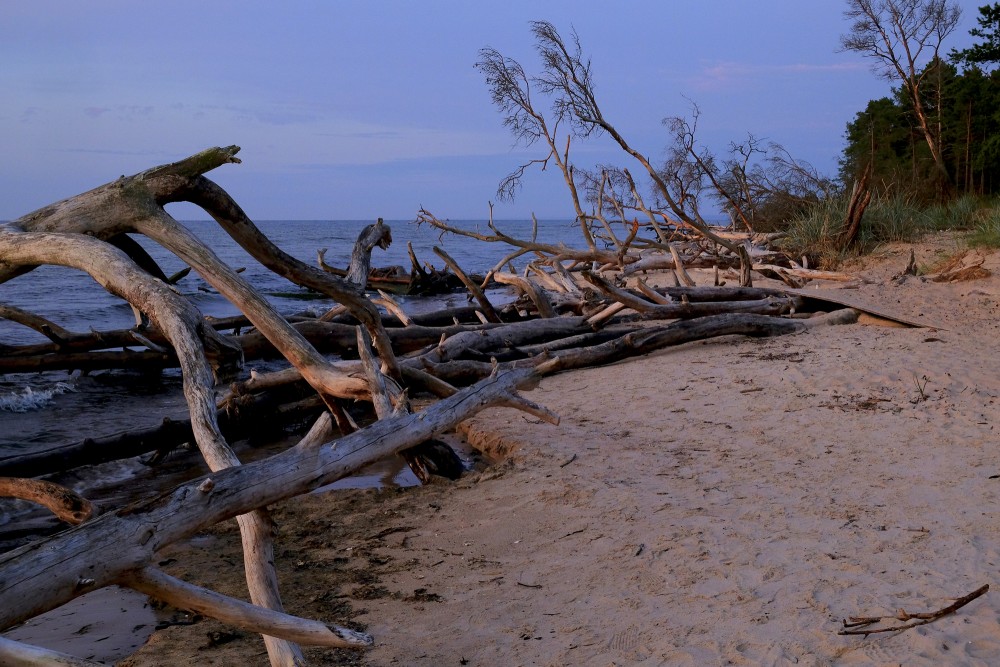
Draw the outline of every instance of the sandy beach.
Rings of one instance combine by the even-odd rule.
[[[949,284],[891,277],[905,267],[910,246],[893,246],[848,269],[867,281],[855,290],[824,284],[831,294],[928,323],[928,328],[887,327],[868,321],[771,339],[726,338],[678,347],[637,360],[550,377],[527,396],[562,415],[556,427],[510,410],[490,409],[465,425],[467,439],[496,462],[453,482],[403,489],[338,491],[299,498],[273,508],[279,525],[278,566],[288,611],[365,630],[377,643],[367,652],[306,649],[310,664],[447,666],[540,665],[991,665],[1000,662],[1000,599],[995,589],[942,619],[910,630],[866,636],[840,636],[843,618],[935,611],[986,584],[993,584],[1000,558],[1000,461],[996,455],[1000,366],[1000,255],[987,257],[990,278]],[[267,665],[262,639],[204,620],[159,631],[123,665]],[[245,598],[238,533],[231,522],[161,555],[165,569],[192,582]],[[954,238],[943,236],[916,246],[918,264],[929,265],[957,249]]]

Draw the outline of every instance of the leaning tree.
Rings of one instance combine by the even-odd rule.
[[[135,308],[138,322],[130,331],[73,333],[24,311],[0,306],[0,314],[46,333],[51,343],[0,349],[0,368],[45,363],[47,367],[75,368],[86,362],[116,363],[80,350],[117,346],[117,362],[128,367],[142,352],[121,352],[122,345],[148,347],[143,363],[180,367],[190,420],[175,438],[190,438],[212,471],[153,498],[97,513],[87,500],[46,480],[0,476],[0,494],[38,501],[75,526],[0,555],[0,629],[5,629],[98,588],[116,583],[263,635],[272,665],[304,665],[300,645],[363,647],[372,642],[365,634],[284,613],[280,599],[267,506],[332,482],[379,458],[401,452],[424,480],[432,472],[443,472],[433,438],[489,406],[507,406],[556,422],[556,416],[517,394],[548,374],[615,361],[698,339],[733,334],[764,336],[801,332],[819,324],[852,322],[854,310],[803,320],[811,299],[777,288],[654,286],[639,278],[624,288],[625,269],[642,263],[634,256],[593,248],[577,251],[508,237],[491,224],[494,234],[479,237],[516,247],[486,278],[513,287],[522,295],[504,308],[496,307],[444,250],[436,249],[480,301],[477,307],[410,317],[386,293],[376,300],[394,314],[382,315],[358,285],[297,261],[273,245],[223,190],[205,177],[205,172],[236,160],[237,147],[217,148],[116,181],[0,225],[0,282],[31,279],[31,269],[47,263],[78,268]],[[319,317],[284,318],[238,274],[164,210],[165,204],[190,201],[206,210],[250,254],[278,274],[328,295],[342,305]],[[241,466],[219,422],[231,409],[292,384],[307,387],[323,410],[295,446],[262,460]],[[159,549],[234,516],[240,525],[251,605],[174,578],[154,565]],[[254,330],[226,336],[220,322],[205,317],[179,293],[130,234],[143,234],[177,255],[243,311],[239,318],[225,318],[225,325]],[[87,661],[0,639],[2,664],[92,664]],[[217,401],[218,381],[231,377],[247,355],[283,356],[289,368],[233,382]],[[359,429],[343,403],[361,399],[378,418]],[[77,452],[117,443],[148,440],[145,432],[83,442]],[[356,246],[368,250],[390,237],[382,224],[364,231]],[[508,259],[525,253],[535,258],[522,275],[502,270]],[[685,259],[675,247],[672,270],[687,278],[683,263],[705,266],[696,254]],[[410,391],[440,398],[411,413]],[[446,231],[458,231],[424,211],[420,219]],[[265,400],[254,404],[276,413],[286,408]],[[822,277],[816,271],[781,269],[801,276]]]
[[[419,443],[488,404],[529,405],[514,395],[513,386],[529,381],[530,373],[496,378],[436,409],[412,418],[404,413],[387,414],[381,432],[355,431],[341,402],[371,397],[373,383],[385,386],[383,371],[397,380],[401,372],[378,310],[358,286],[288,256],[263,235],[230,196],[203,174],[224,164],[237,162],[238,147],[213,148],[178,162],[147,170],[51,205],[0,226],[0,283],[21,277],[42,264],[61,265],[85,271],[110,292],[126,300],[138,313],[134,340],[159,350],[145,333],[154,332],[170,346],[181,370],[194,440],[213,474],[144,505],[101,516],[49,541],[29,545],[0,556],[0,628],[29,618],[97,587],[120,583],[263,632],[272,665],[301,664],[303,656],[294,641],[326,645],[365,645],[365,636],[283,615],[274,565],[271,522],[265,506],[346,474],[363,463]],[[215,392],[216,383],[242,366],[243,348],[208,324],[196,308],[169,286],[149,256],[128,234],[142,234],[175,254],[241,310],[249,321],[321,398],[329,412],[356,440],[330,445],[332,429],[321,424],[287,455],[287,463],[242,467],[219,428]],[[334,365],[232,268],[163,209],[167,203],[193,202],[212,216],[243,248],[270,270],[339,301],[363,325],[379,352],[381,369],[372,362],[367,377]],[[156,550],[203,527],[235,515],[243,538],[248,587],[253,606],[178,582],[148,565]],[[52,507],[75,522],[88,517],[87,503],[68,491],[32,480],[4,479],[4,494],[30,498]],[[0,645],[0,662],[22,664],[46,652],[4,641]]]
[[[961,9],[958,4],[947,0],[848,0],[845,15],[852,23],[850,32],[840,38],[844,50],[857,52],[871,59],[873,71],[886,80],[898,83],[909,101],[919,129],[931,153],[940,182],[946,186],[951,183],[943,151],[940,123],[941,100],[927,100],[925,96],[927,75],[941,68],[922,67],[922,63],[939,61],[944,40],[953,32],[961,17]],[[935,123],[930,114],[937,109],[938,119]]]

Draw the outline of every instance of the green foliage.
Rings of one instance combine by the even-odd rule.
[[[967,230],[975,227],[980,208],[980,203],[978,198],[972,195],[966,194],[945,204],[935,204],[923,212],[927,229],[936,231],[953,230]]]
[[[793,256],[807,255],[812,265],[824,268],[834,268],[849,256],[869,253],[883,243],[915,240],[925,233],[934,229],[940,220],[951,219],[945,209],[924,209],[911,197],[897,195],[875,195],[865,212],[856,242],[848,248],[843,247],[841,236],[845,224],[849,199],[846,194],[826,199],[815,206],[806,214],[792,221],[787,230],[787,237],[782,240],[781,248]]]
[[[979,7],[980,16],[978,20],[979,27],[970,30],[970,34],[983,40],[969,48],[958,51],[953,50],[950,55],[953,61],[965,63],[966,65],[990,63],[1000,63],[1000,2]]]
[[[857,240],[852,247],[842,248],[841,233],[844,227],[849,199],[845,194],[826,199],[813,207],[805,214],[792,221],[787,229],[787,237],[781,240],[781,248],[792,257],[807,255],[811,264],[823,268],[834,268],[849,257],[870,253],[882,244],[892,242],[913,242],[930,232],[951,230],[970,231],[968,245],[1000,248],[1000,200],[986,201],[970,195],[962,196],[947,203],[928,206],[921,205],[915,197],[896,195],[875,195],[865,212]]]
[[[968,240],[969,244],[974,247],[981,247],[1000,248],[1000,202],[995,202],[992,207],[981,211],[975,224],[973,231]]]
[[[843,229],[849,199],[845,196],[838,196],[823,200],[799,217],[791,220],[786,230],[787,236],[779,241],[779,247],[791,256],[808,256],[812,265],[822,268],[831,268],[840,263],[845,254],[840,246],[838,238]]]
[[[1000,191],[1000,97],[1000,70],[987,74],[974,65],[960,73],[953,65],[940,61],[933,61],[923,70],[925,115],[934,119],[935,132],[940,132],[942,151],[950,181],[954,187],[950,194],[990,195]],[[892,96],[871,101],[847,126],[846,145],[840,161],[840,178],[844,183],[851,184],[870,162],[873,167],[873,188],[883,194],[906,193],[928,204],[940,199],[941,191],[935,166],[926,141],[919,129],[908,97],[897,89]]]
[[[869,252],[879,245],[888,242],[902,242],[916,240],[923,234],[932,229],[931,219],[927,211],[910,197],[891,195],[874,199],[866,211],[862,223],[857,246],[860,252]]]

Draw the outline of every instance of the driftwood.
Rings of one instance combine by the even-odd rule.
[[[641,325],[614,325],[592,332],[593,320],[561,318],[550,324],[538,320],[501,327],[481,324],[440,327],[413,326],[386,330],[398,352],[416,351],[431,346],[423,355],[403,362],[403,377],[418,388],[439,396],[450,396],[456,389],[451,383],[465,385],[484,377],[486,366],[474,366],[473,372],[437,367],[443,378],[427,373],[425,364],[438,364],[446,360],[488,362],[491,357],[501,361],[530,358],[540,354],[599,345],[641,330]],[[193,438],[189,420],[167,420],[158,427],[87,440],[27,456],[23,455],[0,459],[0,474],[21,475],[48,473],[73,467],[168,448]],[[292,370],[254,376],[249,380],[231,384],[231,391],[221,399],[217,417],[223,433],[230,439],[244,437],[261,422],[254,416],[265,414],[277,424],[315,413],[323,407],[314,400],[296,402],[302,391],[279,394],[277,390],[295,383],[305,385],[299,372]],[[645,288],[644,295],[655,303],[641,302],[636,295],[609,286],[611,292],[638,308],[646,318],[690,317],[772,307],[781,309],[802,303],[800,295],[790,301],[782,289],[689,287]],[[346,325],[309,320],[292,325],[319,349],[332,350],[348,356],[356,355],[356,330]],[[237,337],[244,350],[259,356],[265,340],[259,333]],[[348,374],[357,372],[352,364],[340,364]],[[416,317],[442,321],[430,314]],[[655,298],[666,308],[656,308]],[[614,301],[619,313],[623,305]],[[483,335],[491,326],[495,330]],[[446,342],[438,345],[443,336]]]
[[[487,322],[501,322],[500,318],[496,311],[483,292],[475,282],[469,278],[454,259],[445,251],[439,247],[435,246],[433,250],[446,264],[455,274],[469,290],[472,295],[479,303],[482,308]]]
[[[89,501],[70,490],[47,481],[20,478],[0,477],[0,497],[12,497],[31,501],[46,507],[62,521],[76,525],[87,520],[94,514],[94,508]]]
[[[692,302],[688,299],[675,303],[661,304],[650,302],[625,290],[615,287],[599,276],[588,272],[583,275],[602,291],[624,305],[648,317],[658,319],[699,317],[713,314],[738,312],[779,315],[792,311],[803,304],[801,298],[787,295],[769,295],[759,300],[743,300],[727,302]]]
[[[371,252],[376,246],[384,250],[391,246],[392,238],[390,229],[380,217],[375,224],[366,226],[357,239],[352,252],[350,264],[347,273],[347,281],[363,290],[366,285],[371,263]]]
[[[991,272],[983,266],[987,257],[981,253],[972,253],[965,251],[957,254],[941,265],[937,267],[935,271],[925,276],[927,280],[935,282],[955,282],[982,279],[990,276]]]
[[[460,289],[466,284],[462,276],[446,271],[440,271],[431,266],[424,269],[415,256],[412,245],[408,242],[408,252],[412,266],[409,274],[400,266],[371,268],[371,251],[376,246],[386,249],[391,243],[391,230],[380,217],[377,222],[364,228],[355,244],[348,268],[344,269],[327,264],[325,260],[326,248],[317,251],[317,262],[321,269],[333,275],[342,277],[362,289],[372,289],[405,295],[429,295],[440,294]],[[470,276],[475,283],[484,281],[481,276]]]
[[[292,616],[283,612],[273,565],[272,527],[266,506],[330,482],[382,456],[401,452],[422,480],[432,473],[461,473],[433,437],[486,406],[510,406],[552,421],[554,416],[515,393],[547,374],[620,360],[689,341],[725,335],[781,335],[855,320],[857,312],[845,309],[823,317],[792,319],[782,315],[803,312],[809,301],[783,290],[694,286],[621,288],[593,268],[622,271],[644,247],[669,254],[676,274],[693,283],[683,268],[707,257],[716,266],[734,261],[697,241],[669,242],[665,228],[657,227],[658,241],[643,242],[636,222],[622,240],[603,219],[615,251],[578,251],[509,238],[494,228],[490,238],[516,247],[486,278],[520,291],[523,297],[505,309],[494,308],[475,281],[443,249],[435,249],[479,303],[474,307],[411,317],[385,293],[379,301],[391,314],[382,316],[361,290],[373,247],[392,240],[381,220],[359,237],[353,284],[290,258],[263,236],[226,193],[202,174],[235,159],[236,148],[216,149],[115,182],[0,226],[0,282],[22,275],[36,265],[55,262],[83,269],[141,313],[134,330],[79,335],[20,311],[0,312],[48,336],[48,344],[0,349],[0,363],[12,368],[181,367],[191,420],[102,439],[90,439],[62,452],[93,460],[95,448],[133,452],[166,448],[182,440],[195,442],[213,472],[153,500],[106,513],[61,533],[0,556],[0,629],[14,624],[102,585],[121,584],[264,635],[272,665],[304,664],[297,643],[336,646],[365,646],[369,638]],[[184,199],[201,206],[260,262],[293,282],[334,297],[343,305],[320,317],[281,318],[241,277],[162,210],[163,204]],[[170,578],[150,564],[157,548],[232,516],[241,524],[251,605]],[[124,232],[145,234],[181,257],[244,312],[240,317],[209,321],[167,286],[158,267],[120,238]],[[320,416],[296,447],[254,464],[241,465],[228,445],[255,413]],[[231,376],[245,358],[285,357],[291,368],[236,381],[217,402],[214,391],[218,380]],[[59,506],[56,489],[9,481],[7,492]],[[343,399],[369,401],[378,421],[360,430],[342,405]],[[409,415],[408,396],[420,390],[441,398],[421,412]],[[525,252],[537,257],[521,275],[500,268]],[[745,272],[751,264],[746,246],[728,240]],[[25,649],[0,642],[0,662]],[[451,229],[422,211],[425,222]],[[326,359],[324,352],[337,352],[341,360]],[[111,351],[122,346],[144,350]]]
[[[866,166],[860,178],[854,183],[843,228],[839,240],[841,249],[846,249],[856,241],[859,234],[864,213],[871,200],[872,194],[869,188],[869,182],[873,172],[873,166],[870,161]]]
[[[0,475],[32,477],[66,471],[86,465],[94,465],[138,456],[152,452],[167,452],[194,439],[191,420],[165,418],[158,425],[147,428],[130,430],[101,437],[86,438],[77,442],[33,450],[29,453],[12,453],[0,455]],[[325,408],[316,395],[297,401],[298,394],[281,396],[275,392],[236,396],[215,414],[221,431],[228,442],[274,431],[284,425],[315,416]]]
[[[738,335],[757,337],[777,336],[803,332],[818,326],[848,324],[858,321],[858,312],[851,309],[843,309],[833,313],[808,319],[792,319],[753,314],[729,313],[675,322],[668,325],[636,328],[624,334],[619,332],[608,340],[595,344],[589,340],[586,345],[556,349],[543,348],[532,356],[499,364],[502,369],[533,368],[543,375],[616,362],[672,346],[721,336]],[[496,366],[491,362],[458,358],[437,362],[430,356],[421,360],[424,367],[436,376],[458,384],[466,384],[487,376]]]
[[[264,460],[222,470],[180,486],[154,500],[111,513],[47,539],[40,540],[0,556],[0,629],[34,616],[95,588],[115,584],[156,591],[141,582],[157,550],[218,522],[288,498],[333,481],[374,460],[419,443],[489,406],[512,406],[549,421],[557,421],[553,414],[515,395],[515,387],[531,387],[538,377],[531,371],[503,372],[436,404],[419,413],[388,418],[329,444],[308,442]],[[344,635],[342,645],[365,646],[367,639]],[[290,633],[271,628],[273,635],[289,637]],[[203,613],[216,615],[209,604]]]
[[[172,346],[183,370],[184,390],[191,414],[194,439],[211,470],[240,465],[218,428],[212,391],[216,374],[229,374],[241,361],[241,349],[206,326],[195,309],[108,240],[126,232],[142,233],[175,253],[243,311],[334,409],[334,397],[367,397],[367,383],[338,372],[283,319],[255,290],[163,209],[163,204],[185,200],[201,205],[264,264],[281,258],[226,193],[202,176],[206,171],[236,161],[237,147],[211,149],[180,162],[152,169],[57,203],[0,226],[0,283],[24,274],[39,264],[60,264],[84,270],[109,291],[125,299],[152,322]],[[271,524],[265,512],[255,510],[238,518],[243,536],[248,587],[253,602],[280,612],[281,605],[273,563]],[[387,351],[384,361],[398,375],[393,354],[373,305],[338,285],[347,306],[356,305],[355,313],[372,326],[373,334]],[[294,644],[271,636],[264,638],[273,665],[301,664],[301,652]],[[317,270],[328,288],[333,281]],[[295,265],[285,265],[286,272],[295,273]]]
[[[929,612],[909,613],[902,609],[892,616],[864,617],[851,617],[842,621],[842,628],[837,634],[844,635],[858,635],[867,636],[871,634],[901,631],[928,624],[955,612],[986,593],[989,589],[989,585],[985,584],[971,593],[956,599],[953,603],[935,611]],[[874,628],[870,626],[884,621],[900,621],[901,623],[885,627]]]

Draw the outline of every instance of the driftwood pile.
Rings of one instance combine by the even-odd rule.
[[[609,250],[577,250],[514,239],[495,229],[481,240],[506,242],[512,249],[487,276],[467,276],[442,248],[435,250],[476,301],[472,307],[410,317],[387,293],[372,301],[364,291],[372,248],[392,240],[387,226],[378,221],[356,245],[356,260],[343,278],[290,257],[264,237],[231,197],[203,174],[236,159],[237,147],[217,148],[119,180],[0,226],[0,283],[20,277],[41,264],[79,267],[138,311],[136,327],[123,331],[76,333],[24,311],[0,307],[0,315],[42,332],[50,343],[0,348],[0,374],[58,369],[181,368],[190,419],[149,430],[86,439],[45,455],[0,458],[0,494],[32,499],[77,526],[0,555],[0,629],[8,628],[97,588],[117,584],[263,635],[272,665],[305,664],[298,644],[364,648],[372,639],[353,631],[284,613],[273,563],[273,532],[266,506],[334,481],[379,458],[402,452],[421,479],[456,472],[433,438],[486,407],[508,406],[554,422],[557,416],[518,395],[547,374],[615,361],[698,339],[724,335],[772,336],[802,331],[814,325],[851,322],[858,315],[850,309],[810,317],[803,297],[782,290],[749,287],[750,266],[798,281],[812,276],[806,267],[779,266],[769,254],[753,265],[745,261],[757,251],[748,237],[727,244],[744,250],[724,253],[710,243],[672,229],[676,237],[644,240],[637,223],[627,238],[613,237]],[[213,472],[146,502],[95,511],[85,499],[34,477],[68,466],[166,449],[193,441]],[[262,265],[294,282],[325,294],[342,305],[320,317],[283,318],[240,276],[162,208],[177,200],[198,204]],[[156,568],[156,551],[215,523],[236,517],[243,537],[250,605],[173,578]],[[178,256],[242,311],[243,317],[209,320],[175,292],[152,261],[126,234],[144,234]],[[228,445],[262,418],[272,421],[282,416],[311,417],[313,426],[294,447],[262,461],[242,465]],[[87,661],[0,639],[0,664],[37,664],[45,659],[83,666]],[[261,358],[284,358],[288,369],[235,380],[244,361]],[[519,294],[512,303],[493,305],[481,287],[490,282],[510,286]],[[694,287],[684,267],[714,266],[717,286]],[[674,271],[676,286],[653,287],[637,275],[656,268]],[[414,414],[408,400],[419,393],[436,399]],[[422,211],[420,222],[468,236]],[[724,286],[720,277],[736,269],[742,286]],[[522,254],[534,259],[522,273],[509,267]]]

